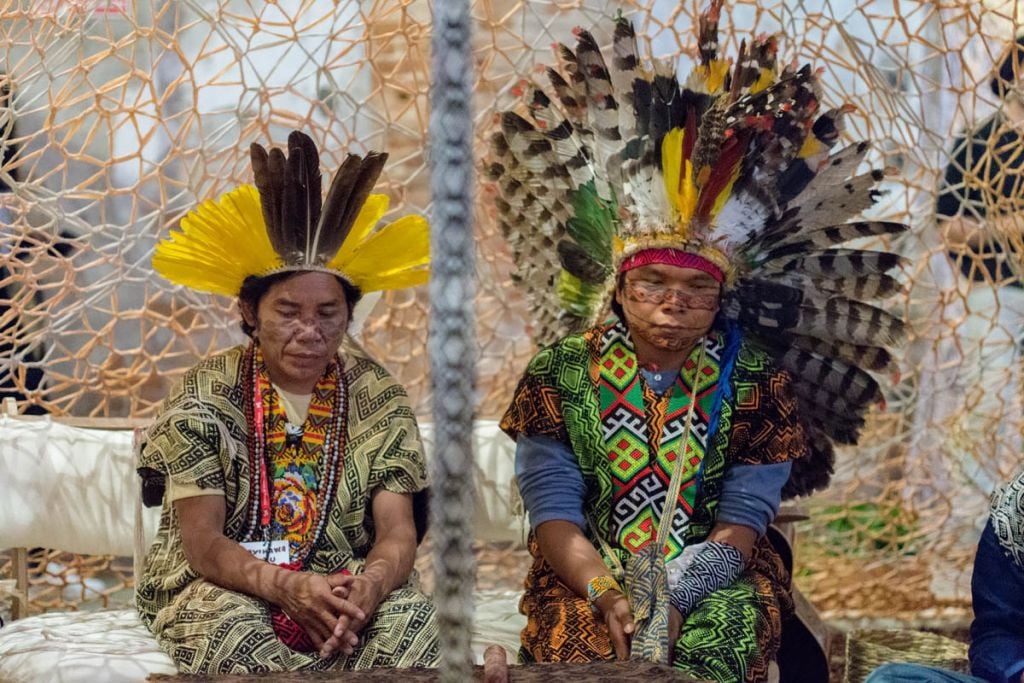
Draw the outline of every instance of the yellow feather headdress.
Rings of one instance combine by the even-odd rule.
[[[429,275],[429,225],[421,215],[407,215],[375,231],[390,202],[385,194],[369,194],[382,169],[387,154],[349,155],[335,175],[326,199],[322,200],[318,153],[312,139],[297,130],[289,136],[287,156],[277,147],[268,152],[256,143],[250,148],[256,185],[243,185],[214,200],[206,200],[182,219],[180,228],[156,246],[152,267],[170,281],[200,291],[237,297],[245,278],[289,271],[325,271],[341,276],[364,292],[410,287],[426,282]]]

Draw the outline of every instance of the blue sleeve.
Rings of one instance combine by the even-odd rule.
[[[975,561],[972,582],[973,605],[975,616],[971,628],[970,662],[973,675],[994,683],[1019,683],[1024,666],[1024,570],[1010,559],[1003,550],[989,521],[983,531]]]
[[[757,531],[759,536],[764,535],[769,525],[778,513],[782,497],[782,490],[790,475],[792,461],[770,464],[737,464],[732,466],[726,474],[719,502],[717,521],[744,525]]]
[[[520,494],[530,518],[531,528],[535,528],[544,522],[555,520],[570,521],[585,530],[586,521],[582,511],[586,489],[581,471],[574,453],[568,445],[549,437],[520,435],[516,441],[515,470]]]

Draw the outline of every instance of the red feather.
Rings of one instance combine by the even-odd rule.
[[[744,154],[749,138],[749,133],[742,133],[738,135],[729,135],[723,145],[721,153],[702,189],[695,212],[695,218],[702,221],[707,219],[716,202],[718,196],[729,183],[738,165],[742,163]]]

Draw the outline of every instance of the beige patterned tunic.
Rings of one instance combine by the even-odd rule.
[[[195,495],[224,495],[226,503],[225,535],[237,541],[259,540],[252,496],[258,496],[248,453],[245,411],[250,388],[243,345],[205,360],[189,371],[164,405],[143,447],[140,466],[163,473],[167,483],[158,535],[146,557],[143,575],[137,590],[137,605],[143,621],[183,672],[241,672],[385,666],[435,666],[438,656],[433,605],[416,587],[416,577],[384,599],[364,631],[355,654],[325,659],[291,650],[273,632],[267,603],[257,598],[227,590],[202,579],[185,558],[173,500]],[[426,488],[425,465],[417,426],[403,388],[352,342],[347,342],[340,353],[348,405],[341,478],[322,537],[312,551],[306,567],[317,573],[361,572],[375,536],[369,508],[371,494],[380,487],[399,493],[414,493]]]

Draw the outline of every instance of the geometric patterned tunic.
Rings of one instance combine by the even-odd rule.
[[[173,499],[198,494],[224,495],[226,507],[225,536],[240,542],[260,539],[257,520],[251,514],[259,478],[250,465],[246,411],[251,399],[251,368],[245,368],[245,346],[206,359],[189,371],[164,403],[142,449],[140,465],[162,473],[167,482],[158,534],[147,555],[136,595],[140,617],[183,672],[239,672],[383,666],[434,666],[438,657],[433,605],[418,591],[416,575],[380,603],[353,656],[338,655],[325,660],[291,650],[279,640],[270,626],[269,607],[264,601],[216,586],[201,578],[185,558]],[[380,487],[400,494],[422,491],[427,485],[425,463],[417,425],[403,388],[349,339],[339,353],[347,401],[341,478],[321,537],[306,559],[306,569],[323,575],[345,570],[360,574],[374,539],[369,497]],[[312,479],[322,476],[317,463],[308,463]]]
[[[603,557],[602,538],[619,561],[604,557],[609,568],[625,563],[631,553],[620,532],[628,514],[615,500],[628,487],[612,468],[623,457],[614,453],[616,442],[607,439],[607,403],[601,400],[602,362],[606,361],[608,323],[576,335],[570,335],[537,353],[527,367],[500,425],[511,438],[543,436],[562,442],[574,452],[585,483],[584,509],[589,521],[585,533]],[[714,426],[702,439],[707,445],[698,473],[685,497],[690,513],[681,537],[685,546],[703,541],[714,527],[724,477],[732,465],[774,464],[805,457],[807,450],[788,373],[775,369],[769,354],[742,341],[729,380],[729,393],[703,427]],[[676,649],[675,665],[698,679],[726,681],[758,681],[767,679],[769,663],[779,648],[782,616],[792,610],[788,571],[764,537],[757,543],[745,570],[733,584],[708,596],[687,616]],[[530,546],[533,559],[520,609],[527,617],[520,654],[524,661],[589,661],[614,657],[605,627],[594,616],[586,600],[567,587],[544,560],[532,536]],[[712,359],[716,359],[717,338],[708,341]],[[646,427],[660,424],[647,415]]]

